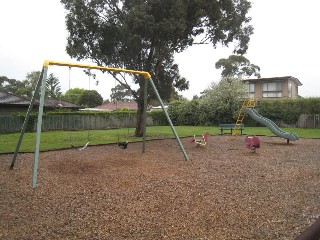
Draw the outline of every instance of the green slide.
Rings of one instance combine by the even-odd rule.
[[[263,124],[273,133],[277,136],[283,138],[287,139],[287,141],[292,140],[290,141],[295,141],[299,139],[299,137],[294,133],[292,133],[286,132],[282,130],[271,120],[259,114],[255,109],[249,108],[244,108],[243,107],[242,112],[247,114],[253,119],[258,122]]]

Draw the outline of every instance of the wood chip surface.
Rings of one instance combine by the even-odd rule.
[[[234,138],[226,136],[211,136],[206,146],[197,147],[190,143],[190,138],[183,138],[182,142],[191,161],[185,161],[182,153],[175,139],[150,141],[146,142],[146,153],[142,153],[142,143],[129,143],[127,150],[121,149],[115,145],[91,146],[82,151],[74,149],[40,153],[38,175],[38,186],[36,190],[32,189],[33,154],[19,154],[14,170],[9,170],[12,154],[0,154],[0,239],[229,239],[294,239],[320,216],[320,140],[310,139],[303,139],[287,144],[284,139],[273,137],[260,137],[261,146],[255,153],[245,147],[245,135]]]

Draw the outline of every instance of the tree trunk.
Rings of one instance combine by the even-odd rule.
[[[147,81],[144,77],[140,75],[139,78],[139,94],[137,100],[138,109],[137,112],[137,120],[135,134],[136,137],[142,137],[143,135],[143,127],[144,121],[143,117],[144,113],[144,102],[145,100],[148,101],[148,99],[144,99],[145,81]],[[151,48],[147,61],[145,65],[146,65],[145,71],[148,72],[152,71],[151,70],[151,64],[154,52],[154,50],[155,49]]]
[[[139,82],[140,88],[138,98],[136,99],[138,108],[137,113],[137,117],[135,135],[137,137],[142,137],[143,135],[143,124],[144,106],[144,89],[145,85],[144,84],[146,80],[143,78],[141,78]]]
[[[135,134],[136,137],[142,137],[143,135],[143,123],[144,107],[144,103],[143,98],[141,99],[139,99],[137,103],[138,107],[137,114],[137,118]]]

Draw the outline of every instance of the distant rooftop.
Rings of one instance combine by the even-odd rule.
[[[7,104],[24,105],[28,105],[30,104],[30,100],[24,97],[17,96],[13,94],[0,91],[0,104]]]
[[[101,105],[96,107],[96,109],[111,111],[119,109],[124,109],[137,110],[138,108],[138,106],[136,102],[134,101],[114,101],[112,102],[104,103]]]
[[[29,99],[25,97],[19,96],[9,93],[1,91],[0,92],[0,105],[11,105],[26,106],[30,105],[31,99]],[[57,108],[61,107],[68,108],[80,108],[78,105],[68,102],[62,100],[50,99],[45,99],[45,101],[44,106],[47,107]],[[36,100],[34,104],[37,105],[39,105],[39,100]]]
[[[283,80],[290,80],[295,82],[298,86],[302,86],[302,84],[299,80],[299,79],[296,78],[291,76],[285,76],[283,77],[276,77],[266,78],[262,78],[246,79],[242,80],[245,81],[249,81],[254,82],[254,81],[258,82],[262,81],[266,81]]]

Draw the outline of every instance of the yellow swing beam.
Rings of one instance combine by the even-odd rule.
[[[123,69],[119,68],[115,68],[100,66],[91,65],[85,64],[75,63],[59,62],[46,60],[43,65],[44,68],[47,67],[51,66],[49,65],[64,66],[73,67],[91,69],[95,69],[107,71],[117,72],[121,72],[135,74],[142,75],[147,80],[151,78],[151,76],[149,72],[133,70]]]

